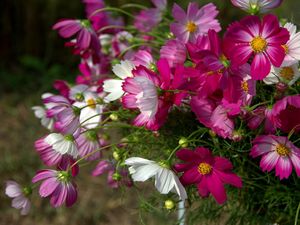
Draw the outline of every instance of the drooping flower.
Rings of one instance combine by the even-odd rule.
[[[170,27],[171,32],[181,41],[186,44],[189,41],[195,42],[198,36],[202,34],[206,34],[211,29],[215,30],[218,33],[221,29],[219,22],[214,18],[217,16],[218,12],[215,5],[211,3],[208,4],[199,9],[198,4],[196,3],[189,3],[187,13],[179,6],[176,4],[174,4],[172,12],[173,16],[177,22],[171,24]]]
[[[283,0],[231,0],[232,4],[239,8],[252,14],[263,13],[267,12],[275,8],[279,7]]]
[[[296,133],[300,131],[300,116],[299,118],[300,112],[300,95],[294,95],[292,96],[287,96],[280,100],[275,103],[273,107],[272,114],[273,117],[275,122],[275,126],[283,131],[287,133],[292,131],[293,129]]]
[[[260,166],[263,171],[267,171],[269,172],[275,168],[276,174],[280,179],[288,178],[292,172],[293,165],[298,176],[300,176],[300,150],[289,141],[287,137],[282,136],[268,135],[262,135],[255,138],[252,142],[253,146],[251,150],[250,155],[255,158],[255,157],[262,156],[262,158],[260,162]]]
[[[171,191],[176,192],[181,200],[187,199],[187,195],[185,190],[175,173],[170,169],[163,163],[157,163],[153,161],[138,157],[132,157],[125,160],[125,164],[129,166],[129,171],[134,181],[138,181],[143,182],[147,180],[152,177],[155,177],[155,186],[161,194],[167,194]]]
[[[297,63],[300,59],[300,32],[297,32],[297,28],[294,24],[290,23],[286,23],[284,26],[288,31],[290,35],[290,37],[287,43],[283,46],[285,50],[286,55],[284,59],[282,67],[283,66],[288,66]]]
[[[280,82],[283,82],[291,86],[300,78],[300,73],[298,67],[298,63],[288,66],[284,66],[279,68],[275,67],[272,67],[271,70],[270,74],[263,80],[264,82],[265,83],[269,85],[274,84],[276,84]]]
[[[72,135],[68,135],[64,136],[62,134],[56,133],[52,133],[44,137],[43,137],[39,139],[35,142],[35,148],[39,154],[42,160],[46,165],[51,166],[60,164],[64,159],[65,156],[70,156],[75,159],[78,155],[78,150],[76,142],[75,143],[74,138]]]
[[[210,192],[219,204],[223,204],[227,199],[226,192],[223,184],[229,184],[234,186],[238,188],[242,188],[242,180],[237,175],[232,172],[233,167],[231,163],[228,159],[221,157],[214,157],[211,152],[211,151],[203,147],[199,147],[194,151],[187,149],[182,149],[176,152],[176,156],[187,163],[179,163],[174,166],[175,170],[179,172],[183,172],[183,175],[179,178],[183,185],[187,185],[196,184],[197,186],[199,195],[203,197],[208,197]]]
[[[75,203],[77,199],[77,191],[76,184],[72,180],[72,175],[67,171],[60,171],[45,169],[46,170],[41,170],[37,172],[35,176],[32,178],[32,182],[35,183],[44,180],[41,184],[39,189],[39,193],[41,197],[50,197],[50,204],[54,207],[58,207],[66,203],[66,207],[71,207]]]
[[[102,160],[97,164],[95,168],[92,172],[92,176],[99,176],[105,173],[109,174],[108,175],[107,178],[107,182],[110,187],[113,188],[117,188],[121,185],[126,185],[124,186],[130,187],[133,185],[132,181],[129,176],[128,171],[127,169],[123,168],[121,168],[117,170],[116,167],[113,162],[108,161],[106,160]]]
[[[103,87],[105,92],[110,93],[103,99],[107,102],[113,101],[118,99],[121,98],[124,93],[123,88],[122,90],[122,85],[124,81],[127,77],[132,77],[132,71],[135,67],[133,63],[127,60],[125,61],[121,61],[121,63],[114,66],[112,70],[113,70],[114,74],[120,78],[121,79],[108,79],[104,81],[104,83]]]
[[[26,215],[29,213],[31,206],[30,200],[28,198],[32,191],[30,187],[26,187],[22,188],[17,182],[13,181],[6,181],[6,183],[5,194],[9,197],[13,199],[12,202],[12,207],[16,208],[17,209],[21,209],[21,215]]]
[[[100,47],[98,38],[95,32],[91,27],[90,22],[89,20],[81,20],[65,19],[56,23],[53,27],[54,30],[58,30],[59,35],[63,37],[64,38],[69,38],[77,34],[76,39],[76,45],[79,49],[84,50],[88,49],[89,47],[94,46],[92,47],[99,46],[97,47],[99,48],[95,49],[100,51]]]
[[[279,26],[279,22],[276,16],[272,15],[265,15],[261,23],[259,16],[248,16],[236,23],[230,26],[226,34],[226,42],[228,45],[229,51],[231,55],[232,62],[238,65],[244,65],[253,56],[253,60],[251,64],[251,75],[254,80],[262,80],[270,73],[271,65],[278,67],[280,67],[285,56],[285,51],[283,47],[289,39],[289,34],[287,30]]]

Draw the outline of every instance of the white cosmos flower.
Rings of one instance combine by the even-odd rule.
[[[283,65],[289,65],[297,63],[300,59],[300,32],[297,32],[297,28],[294,24],[290,23],[287,23],[283,26],[289,31],[290,37],[289,41],[284,46],[284,47],[286,51],[286,55],[284,61],[283,60]]]
[[[264,82],[265,83],[269,85],[273,84],[277,84],[279,82],[283,82],[289,85],[290,86],[294,84],[299,78],[300,77],[300,73],[298,67],[298,63],[288,66],[284,66],[279,68],[275,67],[272,67],[271,70],[270,74],[263,80]]]
[[[108,102],[113,101],[118,99],[121,98],[124,93],[123,88],[122,90],[122,85],[124,81],[127,77],[133,77],[132,72],[132,71],[135,67],[133,63],[131,61],[125,60],[126,61],[121,61],[121,63],[114,66],[112,70],[116,76],[117,76],[121,79],[109,79],[104,81],[104,83],[103,87],[105,92],[110,93],[104,98],[105,102]]]
[[[61,155],[68,154],[74,157],[75,159],[78,155],[78,151],[77,146],[72,135],[68,135],[64,136],[62,134],[56,133],[51,133],[43,140],[52,147],[55,151],[60,153]]]
[[[187,195],[185,189],[174,172],[163,165],[161,165],[153,161],[138,157],[132,157],[125,160],[125,164],[129,166],[129,171],[134,181],[139,181],[143,182],[147,180],[152,177],[155,177],[155,186],[161,194],[166,194],[171,191],[176,192],[179,196],[181,200],[187,199]]]

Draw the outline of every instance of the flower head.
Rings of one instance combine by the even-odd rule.
[[[278,67],[280,67],[285,56],[285,51],[283,47],[289,39],[289,32],[284,28],[280,28],[278,19],[273,15],[265,15],[262,22],[261,22],[258,16],[248,16],[239,22],[232,25],[229,28],[226,35],[226,39],[227,43],[231,49],[231,58],[233,62],[238,65],[243,65],[253,56],[253,60],[251,64],[251,75],[254,80],[262,80],[270,73],[271,65]]]
[[[186,44],[189,40],[195,42],[198,36],[202,34],[207,34],[208,30],[211,29],[215,30],[218,33],[221,29],[219,22],[215,18],[219,12],[216,10],[216,6],[211,3],[206,5],[199,9],[197,3],[189,3],[187,13],[179,6],[176,4],[174,4],[172,12],[173,16],[177,22],[171,24],[170,27],[171,32],[181,41]]]
[[[279,7],[283,0],[231,0],[232,4],[242,9],[243,10],[253,14],[257,14],[258,12],[263,13],[264,13],[273,9],[274,8]]]
[[[292,167],[293,165],[298,176],[300,176],[300,150],[289,141],[287,137],[270,135],[262,135],[255,138],[252,142],[253,146],[251,150],[250,155],[255,158],[255,157],[262,156],[262,158],[260,162],[260,166],[263,171],[267,171],[269,172],[275,168],[276,174],[281,179],[287,178],[291,175],[292,171]]]
[[[31,206],[30,200],[28,198],[32,191],[30,187],[26,187],[22,188],[17,182],[13,181],[6,181],[6,184],[5,193],[8,197],[13,198],[12,203],[12,207],[16,208],[17,209],[21,209],[21,215],[26,215],[29,213]]]
[[[282,66],[288,66],[297,63],[300,59],[300,32],[297,32],[297,28],[294,24],[290,23],[286,23],[284,26],[288,31],[290,35],[290,37],[287,43],[283,46],[286,54],[284,61]]]
[[[66,203],[66,206],[69,207],[75,203],[77,199],[77,189],[75,184],[72,180],[72,175],[67,171],[60,171],[45,169],[47,170],[39,170],[36,174],[32,179],[33,184],[34,183],[44,180],[41,184],[39,189],[39,193],[41,197],[50,197],[50,202],[53,207],[58,207]]]
[[[183,175],[179,178],[183,185],[187,185],[196,184],[198,189],[199,195],[203,197],[208,197],[210,192],[219,204],[223,204],[227,198],[225,189],[223,184],[229,184],[234,186],[238,188],[242,188],[242,181],[237,175],[232,172],[233,167],[230,161],[225,158],[221,157],[214,157],[211,152],[211,151],[203,147],[199,147],[194,151],[187,149],[182,149],[176,152],[177,157],[182,160],[187,162],[174,165],[175,170],[179,172],[183,172]]]
[[[270,74],[262,81],[267,84],[276,84],[280,82],[282,82],[287,84],[290,86],[292,86],[300,77],[300,73],[298,67],[298,63],[287,66],[277,67],[272,67],[271,70]]]
[[[175,173],[171,170],[163,163],[157,163],[153,161],[138,157],[133,157],[126,159],[125,164],[129,166],[129,171],[134,181],[138,181],[143,182],[147,180],[152,177],[155,177],[155,186],[161,194],[167,194],[172,191],[177,193],[181,200],[186,200],[187,196],[186,192]]]

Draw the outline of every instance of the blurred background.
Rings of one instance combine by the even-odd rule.
[[[32,106],[41,104],[40,99],[41,94],[48,91],[52,91],[52,84],[55,79],[63,79],[72,82],[78,73],[77,66],[79,62],[79,58],[71,55],[70,49],[64,48],[64,41],[50,28],[59,18],[84,18],[84,7],[80,0],[65,1],[61,0],[0,0],[0,118],[1,122],[0,131],[0,149],[1,153],[0,162],[0,225],[31,225],[40,224],[65,225],[69,224],[80,225],[116,224],[120,225],[135,224],[168,224],[167,217],[153,216],[137,209],[142,204],[136,190],[112,190],[106,184],[106,176],[98,178],[90,178],[88,168],[78,180],[80,195],[79,202],[71,209],[63,208],[55,209],[51,208],[48,201],[33,194],[33,207],[31,213],[25,217],[20,216],[18,211],[10,207],[11,200],[4,195],[4,180],[13,179],[23,184],[28,183],[37,169],[42,168],[38,157],[33,148],[34,141],[47,132],[40,125],[39,121],[34,117],[31,110]],[[215,2],[220,11],[219,17],[224,28],[231,21],[241,18],[245,14],[231,5],[230,0],[217,0],[213,1],[201,0],[197,1],[202,5],[209,2]],[[282,6],[274,12],[279,16],[300,25],[300,0],[285,0]],[[130,2],[142,3],[141,1],[127,0],[111,0],[106,2],[115,7]],[[141,192],[147,192],[148,187],[140,185]],[[187,5],[188,1],[182,0],[177,2],[183,6]],[[146,5],[151,5],[150,0],[142,2]],[[169,7],[175,1],[169,1]]]

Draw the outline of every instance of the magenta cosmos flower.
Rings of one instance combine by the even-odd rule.
[[[283,0],[231,0],[232,4],[239,8],[252,14],[256,14],[260,12],[260,13],[264,13],[273,9],[279,7]]]
[[[77,198],[77,191],[75,183],[74,184],[72,180],[72,176],[69,172],[65,171],[60,171],[45,169],[47,170],[42,170],[38,171],[36,175],[32,178],[32,182],[35,183],[39,181],[43,180],[39,190],[40,197],[50,197],[50,202],[53,207],[58,207],[64,204],[65,201],[67,207],[71,206],[76,202]]]
[[[300,112],[300,95],[295,95],[293,96],[288,96],[276,102],[272,110],[272,115],[274,119],[276,127],[287,133],[293,130],[299,133],[300,129],[300,116],[299,118]]]
[[[289,39],[289,33],[286,29],[279,26],[279,22],[276,16],[272,15],[266,15],[261,23],[259,16],[248,16],[237,23],[235,23],[231,26],[229,28],[226,35],[226,40],[230,47],[231,57],[232,61],[238,65],[244,65],[252,57],[254,57],[251,64],[251,75],[254,80],[263,80],[271,71],[271,66],[280,67],[285,57],[285,51],[283,47]]]
[[[16,208],[17,209],[21,209],[21,215],[26,215],[29,213],[31,206],[30,199],[29,201],[28,196],[32,193],[32,189],[30,187],[26,187],[22,188],[17,182],[13,181],[6,181],[6,184],[5,193],[8,197],[13,198],[12,203],[12,207]]]
[[[292,171],[292,164],[295,169],[298,176],[300,176],[300,150],[289,141],[287,137],[271,135],[262,135],[255,138],[252,142],[253,146],[251,150],[250,155],[255,158],[255,157],[262,156],[262,158],[260,162],[260,166],[263,171],[267,171],[269,172],[275,168],[276,174],[281,179],[287,178],[291,175]]]
[[[96,46],[100,45],[95,43],[99,42],[98,38],[95,32],[92,28],[89,20],[81,20],[65,19],[56,23],[53,27],[54,30],[58,30],[59,35],[64,38],[69,38],[77,34],[76,39],[76,45],[79,49],[84,50],[85,50],[91,46]],[[96,49],[99,50],[101,49]]]
[[[173,16],[177,22],[171,24],[170,27],[171,32],[181,41],[185,43],[189,41],[195,42],[198,36],[202,34],[207,34],[208,30],[212,29],[218,32],[222,29],[221,28],[218,20],[214,18],[217,16],[218,12],[215,5],[211,3],[208,4],[199,9],[199,8],[197,3],[189,3],[187,13],[179,6],[176,4],[174,4],[172,12]]]
[[[211,151],[203,147],[199,147],[194,151],[187,149],[182,149],[176,152],[177,157],[182,160],[187,162],[185,163],[175,165],[175,170],[179,172],[183,172],[183,174],[180,178],[180,180],[183,185],[187,185],[196,184],[198,189],[199,195],[203,197],[208,197],[210,192],[219,204],[223,204],[227,199],[226,192],[223,184],[229,184],[234,186],[238,188],[242,188],[242,180],[237,175],[232,172],[233,167],[230,161],[225,158],[221,157],[214,157],[211,152]]]

